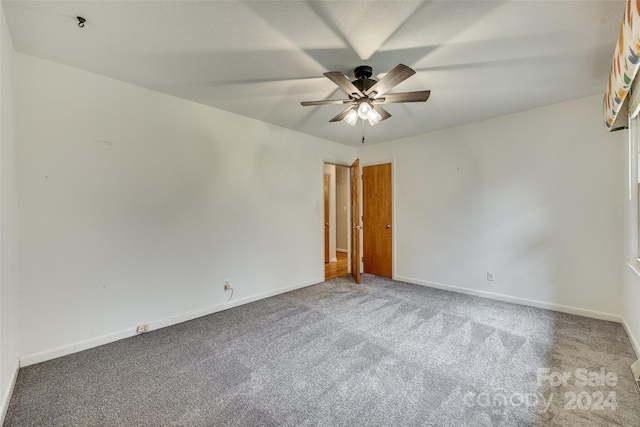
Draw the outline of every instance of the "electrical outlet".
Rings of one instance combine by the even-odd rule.
[[[487,280],[490,281],[495,281],[495,273],[491,271],[488,271],[487,274]]]
[[[144,324],[142,325],[138,325],[136,331],[138,333],[144,333],[149,332],[149,324]]]
[[[224,287],[225,292],[226,290],[230,290],[231,288],[230,283],[229,285],[229,280],[227,279],[223,281]]]

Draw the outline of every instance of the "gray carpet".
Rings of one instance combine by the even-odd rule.
[[[432,289],[365,275],[360,286],[345,277],[72,355],[21,369],[4,425],[9,426],[477,426],[640,426],[640,397],[633,383],[629,367],[636,357],[621,325],[612,323]],[[618,376],[580,386],[576,368],[596,376],[603,369]],[[536,380],[545,367],[549,374],[570,373],[565,385]]]

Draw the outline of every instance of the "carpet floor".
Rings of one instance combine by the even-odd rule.
[[[636,356],[621,325],[613,323],[465,295],[364,275],[362,286],[343,277],[166,328],[21,369],[4,426],[462,426],[561,426],[565,427],[640,426],[640,399],[629,369]]]

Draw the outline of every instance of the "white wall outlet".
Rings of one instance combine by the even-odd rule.
[[[224,287],[225,292],[226,290],[230,290],[231,288],[229,281],[229,279],[226,279],[223,281]]]
[[[138,325],[136,331],[138,333],[144,333],[149,332],[149,324],[144,324],[142,325]]]
[[[495,281],[495,273],[491,271],[488,271],[487,274],[487,280],[490,281]]]

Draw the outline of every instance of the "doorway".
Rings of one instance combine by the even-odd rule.
[[[325,281],[345,275],[349,273],[348,257],[349,253],[349,210],[348,206],[349,190],[349,168],[344,166],[331,164],[324,164],[324,232]]]

